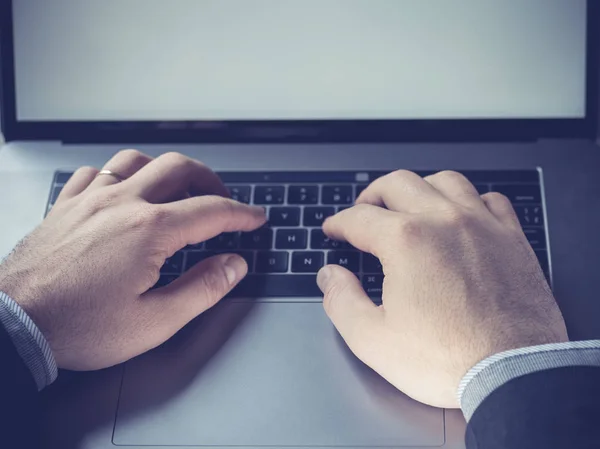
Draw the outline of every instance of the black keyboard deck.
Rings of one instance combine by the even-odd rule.
[[[322,295],[315,282],[315,275],[324,264],[332,263],[341,265],[356,273],[368,294],[377,302],[381,299],[383,272],[378,260],[369,254],[360,252],[346,243],[329,240],[320,229],[324,219],[352,205],[356,197],[371,182],[387,172],[227,172],[219,174],[235,199],[245,203],[265,206],[270,221],[265,227],[250,233],[223,234],[207,242],[186,248],[169,259],[161,269],[161,278],[156,287],[167,285],[198,262],[218,253],[238,253],[248,261],[249,274],[232,293],[233,297],[287,298],[318,297]],[[550,271],[539,171],[523,171],[477,171],[463,172],[474,184],[480,193],[495,191],[505,194],[513,204],[526,234],[549,281]],[[47,207],[49,211],[72,172],[56,172]],[[434,172],[417,172],[423,176]]]

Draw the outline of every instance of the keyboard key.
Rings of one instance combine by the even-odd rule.
[[[284,273],[288,271],[289,255],[287,252],[257,252],[256,271],[259,273]]]
[[[366,185],[357,185],[355,188],[355,199],[359,197],[359,195],[369,186],[365,184]]]
[[[321,195],[322,203],[328,205],[347,204],[351,204],[353,201],[353,189],[351,185],[345,186],[323,186]]]
[[[213,252],[201,251],[188,251],[185,266],[185,271],[187,271],[197,264],[208,258],[213,256],[217,253]]]
[[[317,204],[318,202],[319,186],[290,186],[288,190],[288,204]]]
[[[264,228],[264,227],[255,231],[247,233],[242,233],[241,238],[241,249],[272,249],[273,241],[273,230],[269,228]]]
[[[324,252],[294,252],[292,255],[292,271],[295,273],[317,273],[324,264]]]
[[[345,268],[354,273],[358,273],[360,264],[360,253],[356,251],[331,251],[328,255],[328,264],[336,264],[341,266]]]
[[[542,207],[540,206],[513,206],[516,212],[521,224],[523,227],[530,226],[544,226],[544,221]]]
[[[308,245],[308,230],[304,229],[279,229],[276,234],[275,245],[276,249],[306,249]]]
[[[292,227],[300,225],[300,207],[271,207],[269,214],[269,223],[271,226],[286,227]]]
[[[325,250],[332,249],[349,249],[353,247],[346,242],[333,240],[326,236],[321,229],[313,229],[311,232],[311,249]]]
[[[532,248],[537,249],[545,249],[546,243],[545,233],[543,229],[535,228],[524,228],[523,230]]]
[[[216,237],[207,241],[206,244],[206,249],[211,250],[231,250],[239,248],[239,238],[240,238],[238,233],[223,233]]]
[[[532,203],[541,203],[541,191],[539,185],[492,185],[492,191],[498,192],[504,194],[513,204]]]
[[[251,191],[251,186],[228,186],[232,199],[239,202],[243,203],[248,204],[250,203]]]
[[[380,260],[376,257],[368,253],[362,253],[362,273],[370,273],[383,274],[383,269]]]
[[[384,275],[373,275],[369,274],[363,276],[362,285],[364,289],[368,296],[372,297],[381,298],[383,291],[383,285]]]
[[[168,285],[174,281],[180,276],[177,275],[161,275],[158,282],[151,289],[155,289],[167,286]]]
[[[285,190],[285,186],[256,186],[254,194],[254,204],[260,205],[283,204],[284,202]]]
[[[313,297],[318,298],[322,297],[322,293],[316,283],[316,279],[314,274],[307,275],[301,274],[265,274],[261,275],[253,274],[245,277],[228,296],[231,298],[260,298],[279,297],[283,298],[306,297]]]
[[[176,254],[166,260],[165,263],[161,268],[160,272],[166,274],[180,274],[183,269],[183,252],[177,252]]]
[[[321,227],[326,218],[335,214],[335,209],[332,207],[306,207],[304,210],[304,218],[303,222],[304,226],[317,227]]]

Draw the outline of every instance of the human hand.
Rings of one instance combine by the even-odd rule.
[[[242,257],[235,255],[219,255],[203,261],[169,286],[148,291],[158,281],[160,269],[166,259],[188,244],[195,244],[226,232],[255,230],[266,222],[263,208],[248,206],[226,198],[228,191],[212,171],[198,162],[176,153],[168,153],[154,159],[134,150],[118,152],[104,167],[126,178],[122,183],[112,176],[97,176],[98,170],[89,167],[79,169],[64,187],[54,207],[42,224],[21,242],[0,268],[0,289],[15,299],[33,320],[48,341],[59,367],[76,370],[94,370],[118,364],[161,344],[192,319],[214,305],[232,289],[247,273],[247,265]]]
[[[319,272],[318,283],[324,293],[324,308],[354,354],[404,393],[421,402],[437,407],[458,408],[456,393],[460,381],[469,369],[488,356],[510,349],[548,343],[568,341],[565,323],[532,249],[522,231],[515,213],[508,199],[497,193],[479,194],[467,179],[455,172],[442,172],[424,179],[411,172],[398,171],[373,182],[357,199],[357,205],[330,218],[323,224],[326,235],[339,240],[346,240],[359,249],[379,257],[384,269],[383,304],[377,307],[367,296],[354,274],[338,266],[326,266]]]

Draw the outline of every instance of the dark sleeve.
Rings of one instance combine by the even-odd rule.
[[[24,363],[14,347],[12,341],[4,329],[0,324],[0,448],[22,449],[38,448],[39,422],[38,394],[36,385],[30,371]]]
[[[468,424],[466,437],[467,449],[577,449],[600,448],[600,367],[571,366],[536,372],[514,379],[496,389],[479,405]]]

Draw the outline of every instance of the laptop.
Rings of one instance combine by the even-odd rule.
[[[481,192],[500,191],[510,198],[560,304],[572,339],[600,338],[600,309],[595,282],[600,254],[599,149],[596,144],[598,4],[591,0],[422,1],[418,0],[105,0],[96,3],[73,0],[13,0],[0,3],[2,67],[2,123],[6,144],[0,148],[0,254],[6,253],[44,218],[73,170],[82,165],[100,166],[122,148],[135,147],[155,157],[172,149],[199,159],[216,169],[236,200],[266,207],[270,225],[249,234],[227,234],[180,251],[164,265],[158,287],[168,284],[200,260],[221,252],[237,252],[247,259],[251,273],[231,295],[156,350],[116,367],[93,373],[61,373],[57,382],[43,392],[43,440],[46,448],[77,449],[138,448],[464,448],[465,423],[460,411],[430,408],[405,397],[352,355],[323,312],[314,274],[325,263],[339,263],[357,274],[373,301],[380,302],[383,276],[379,260],[325,236],[320,228],[324,218],[352,205],[357,195],[373,180],[401,167],[425,174],[449,168],[463,172]]]

